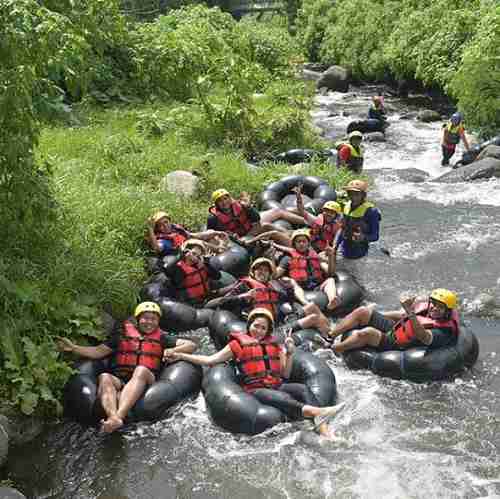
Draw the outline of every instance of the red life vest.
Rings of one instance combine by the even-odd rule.
[[[277,308],[279,301],[280,293],[269,283],[265,284],[257,280],[250,277],[245,277],[240,280],[252,289],[257,289],[255,300],[252,305],[253,308],[264,308],[270,311],[276,317]]]
[[[231,233],[235,233],[241,237],[246,235],[252,229],[252,224],[248,216],[246,209],[243,208],[240,203],[233,201],[229,212],[224,212],[220,210],[215,206],[210,207],[208,212],[215,216],[220,224],[224,227],[224,231]]]
[[[341,224],[338,220],[339,217],[336,217],[333,222],[327,223],[325,222],[323,214],[320,214],[319,216],[312,226],[311,231],[311,243],[313,247],[316,251],[323,251],[328,245],[332,243],[336,234],[341,227]]]
[[[178,249],[188,238],[184,230],[181,226],[172,224],[172,229],[167,233],[158,232],[154,234],[158,240],[170,240],[174,249]]]
[[[429,306],[428,303],[423,302],[415,305],[414,307],[414,311],[417,317],[417,322],[426,329],[432,329],[437,328],[450,329],[453,333],[455,337],[459,335],[459,319],[456,310],[452,310],[449,318],[445,319],[433,319],[427,316]],[[398,346],[402,347],[406,347],[415,342],[416,337],[411,320],[407,317],[405,317],[394,326],[394,337]]]
[[[183,270],[184,278],[181,284],[178,288],[179,290],[187,295],[187,300],[191,302],[200,303],[209,295],[210,291],[208,272],[203,264],[200,268],[188,264],[184,259],[182,259],[175,264]]]
[[[149,368],[155,375],[159,372],[161,365],[163,353],[163,349],[160,341],[161,335],[161,331],[159,327],[149,334],[143,335],[131,321],[125,321],[123,325],[123,330],[112,364],[113,372],[129,377],[137,366],[143,366]]]
[[[289,276],[300,284],[307,282],[310,277],[316,280],[320,283],[324,280],[324,275],[322,271],[318,254],[310,248],[306,256],[296,250],[292,250],[289,267]]]
[[[229,343],[235,359],[238,368],[241,374],[241,380],[243,387],[246,391],[252,391],[259,388],[277,387],[282,384],[280,356],[281,348],[276,337],[270,335],[259,341],[247,334],[237,333],[230,333],[231,342]]]

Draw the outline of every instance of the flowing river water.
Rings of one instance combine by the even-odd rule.
[[[428,181],[447,170],[440,166],[439,134],[441,122],[426,124],[399,116],[418,109],[409,102],[388,98],[390,125],[385,143],[365,143],[365,164],[373,185],[370,196],[382,212],[382,242],[357,269],[372,300],[387,309],[395,307],[402,292],[428,293],[434,287],[447,287],[458,292],[464,317],[480,340],[480,356],[475,368],[453,381],[417,384],[380,378],[369,372],[348,370],[340,359],[323,352],[336,375],[340,400],[347,401],[347,407],[332,424],[336,431],[335,442],[320,442],[309,429],[308,423],[284,424],[256,437],[238,436],[221,431],[208,419],[203,396],[181,405],[163,422],[136,424],[117,434],[105,435],[71,422],[53,424],[33,443],[11,451],[8,466],[9,475],[28,498],[49,499],[252,498],[500,498],[500,385],[499,381],[500,362],[500,322],[495,316],[495,306],[488,308],[483,294],[500,295],[500,192],[498,180],[466,184],[444,184]],[[375,88],[366,87],[347,94],[318,95],[313,120],[331,134],[343,132],[349,120],[363,118]],[[202,339],[203,350],[211,351],[207,336]],[[388,248],[390,257],[378,249]]]

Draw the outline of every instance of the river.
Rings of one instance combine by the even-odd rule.
[[[381,246],[390,250],[390,258],[376,247],[358,269],[372,300],[389,310],[397,304],[401,292],[427,293],[436,286],[457,290],[465,320],[480,339],[480,356],[475,368],[452,382],[417,384],[380,378],[369,372],[348,370],[339,358],[323,353],[336,374],[340,400],[347,401],[347,407],[333,423],[337,438],[332,442],[321,442],[309,430],[308,423],[283,424],[255,437],[232,435],[221,431],[208,420],[203,396],[177,407],[171,417],[164,421],[134,425],[115,435],[104,435],[71,422],[53,424],[33,443],[10,451],[8,473],[26,497],[36,499],[265,498],[423,498],[500,498],[500,385],[498,376],[500,369],[500,323],[478,298],[481,293],[500,294],[500,186],[498,180],[467,184],[442,184],[422,179],[426,173],[429,180],[448,170],[440,166],[439,137],[441,122],[428,124],[399,116],[419,109],[409,101],[386,98],[391,123],[385,143],[365,143],[365,166],[373,181],[370,197],[383,213]],[[374,88],[366,87],[347,93],[318,96],[313,121],[332,130],[345,130],[347,123],[365,113]],[[202,342],[205,351],[211,351],[206,336]]]

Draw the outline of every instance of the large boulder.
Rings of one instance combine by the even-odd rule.
[[[424,109],[424,110],[419,111],[417,115],[417,120],[424,122],[430,122],[437,121],[441,120],[441,115],[436,111],[428,109]]]
[[[487,179],[493,177],[500,178],[500,159],[488,157],[479,161],[475,161],[469,165],[453,170],[434,180],[437,182],[441,182],[452,183],[477,180],[482,179]]]
[[[490,145],[486,147],[485,147],[479,154],[476,159],[477,161],[481,160],[485,158],[492,158],[499,159],[500,161],[500,146],[496,145]]]
[[[340,66],[332,66],[323,72],[317,82],[317,89],[326,88],[329,90],[341,92],[348,92],[349,88],[350,78],[348,70]]]
[[[18,491],[17,490],[10,487],[0,487],[0,499],[26,499],[26,497]]]
[[[169,192],[181,195],[191,196],[195,194],[199,182],[199,178],[190,172],[180,170],[171,172],[163,179],[163,188]]]
[[[9,445],[9,437],[7,432],[4,426],[3,421],[0,420],[0,468],[4,465],[7,460],[8,451]]]

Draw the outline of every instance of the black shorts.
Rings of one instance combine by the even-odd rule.
[[[396,321],[387,318],[383,316],[379,311],[373,310],[369,321],[367,325],[376,329],[382,332],[382,333],[386,333],[392,330],[392,329],[396,323]]]

